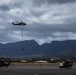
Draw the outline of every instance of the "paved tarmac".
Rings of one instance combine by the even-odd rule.
[[[0,70],[0,75],[76,75],[76,67],[74,66],[73,65],[72,69],[59,69],[58,65],[56,64],[24,64],[26,65],[22,64],[24,65],[17,64],[15,65],[11,65],[7,68],[8,67],[1,67]]]

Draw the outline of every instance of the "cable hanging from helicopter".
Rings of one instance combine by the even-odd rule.
[[[23,26],[25,26],[27,24],[25,23],[21,21],[21,22],[16,23],[12,22],[13,25],[17,26],[21,26],[22,28],[22,49],[24,52],[23,43]]]

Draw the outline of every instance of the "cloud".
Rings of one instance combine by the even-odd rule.
[[[5,11],[9,10],[9,7],[6,5],[0,5],[0,11],[3,10],[1,11]]]
[[[14,0],[16,1],[12,0],[2,0],[0,3],[0,37],[1,35],[0,40],[0,42],[4,43],[8,42],[12,42],[21,41],[22,37],[21,30],[21,26],[14,26],[13,27],[12,22],[18,21],[19,23],[21,20],[27,23],[27,25],[23,27],[24,31],[24,37],[23,35],[24,40],[28,40],[32,39],[36,40],[39,44],[41,44],[53,41],[54,40],[58,40],[75,39],[76,37],[76,33],[75,35],[76,31],[76,0]]]
[[[76,0],[33,0],[33,3],[38,6],[45,4],[49,5],[48,4],[50,5],[51,4],[63,4],[76,2]]]

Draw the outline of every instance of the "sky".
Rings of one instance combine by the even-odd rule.
[[[49,43],[55,40],[61,41],[64,40],[76,39],[76,0],[0,0],[0,43],[7,43],[21,41],[22,39],[22,27],[20,26],[16,26],[12,25],[12,22],[16,22],[16,23],[21,21],[21,20],[27,24],[26,26],[23,26],[23,40],[33,40],[37,41],[40,45],[44,43]]]

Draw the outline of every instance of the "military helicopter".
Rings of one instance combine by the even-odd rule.
[[[22,21],[17,23],[16,21],[16,23],[12,22],[13,25],[17,26],[21,26],[22,28],[21,27],[22,35],[22,45],[23,48],[23,25],[24,26],[27,24]],[[23,50],[21,51],[24,51],[24,48],[21,49]]]
[[[7,67],[10,65],[11,61],[11,59],[7,58],[0,58],[0,67],[6,66]]]
[[[21,21],[22,22],[16,23],[12,22],[13,25],[18,25],[23,26],[27,24],[25,23]]]

